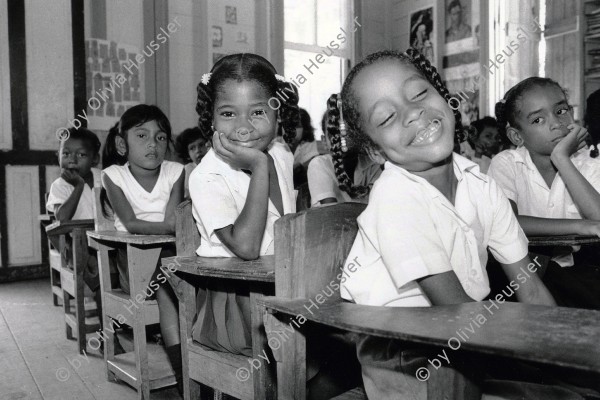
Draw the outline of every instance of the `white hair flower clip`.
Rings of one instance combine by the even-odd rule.
[[[279,81],[286,82],[286,81],[285,77],[278,74],[275,74],[275,78]]]
[[[206,73],[202,75],[201,79],[201,83],[205,84],[203,85],[208,85],[211,75],[211,73]]]

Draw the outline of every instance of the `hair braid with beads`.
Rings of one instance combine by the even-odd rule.
[[[214,115],[214,102],[219,91],[227,80],[233,80],[238,82],[247,81],[254,81],[266,90],[270,98],[268,103],[270,107],[278,112],[278,119],[283,130],[283,136],[286,143],[291,144],[294,140],[299,119],[298,97],[298,89],[292,83],[278,80],[275,76],[276,71],[272,64],[262,57],[254,54],[242,53],[225,56],[218,60],[213,67],[207,84],[200,82],[197,86],[197,96],[196,111],[199,117],[198,126],[208,140],[212,140],[212,123]]]
[[[368,56],[351,70],[344,82],[341,93],[342,109],[347,132],[346,140],[349,151],[361,150],[366,147],[377,148],[374,142],[362,130],[360,117],[358,109],[358,101],[352,87],[353,82],[361,71],[368,66],[387,60],[398,60],[414,67],[436,90],[447,102],[451,101],[452,97],[443,83],[441,77],[434,66],[421,54],[415,48],[410,48],[404,53],[388,50],[377,52]],[[336,175],[341,189],[348,193],[353,198],[360,198],[368,194],[370,188],[361,186],[354,186],[354,183],[343,166],[344,154],[341,148],[341,137],[339,127],[340,112],[337,106],[338,95],[334,94],[327,101],[328,118],[327,129],[332,144],[331,151]],[[455,118],[455,143],[465,140],[466,134],[462,126],[460,110],[452,108]]]

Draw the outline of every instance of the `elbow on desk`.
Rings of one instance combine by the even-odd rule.
[[[234,248],[229,249],[238,257],[245,261],[250,261],[258,259],[260,255],[260,248],[252,245],[246,244],[239,245]]]

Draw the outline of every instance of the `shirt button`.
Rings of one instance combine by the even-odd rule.
[[[554,203],[550,203],[549,206],[550,207],[554,207]]]

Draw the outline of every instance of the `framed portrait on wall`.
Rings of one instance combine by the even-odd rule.
[[[430,6],[425,8],[416,10],[410,13],[410,32],[409,34],[410,46],[415,48],[425,56],[432,64],[437,66],[438,53],[435,23],[435,6]]]
[[[480,62],[482,54],[480,34],[480,23],[481,19],[480,0],[438,0],[438,7],[444,7],[443,35],[444,43],[441,47],[442,55],[442,74],[445,83],[451,95],[460,100],[460,109],[462,116],[463,124],[467,125],[476,120],[481,118],[480,111],[482,104],[481,90],[485,90],[485,81],[480,80],[481,70]]]

